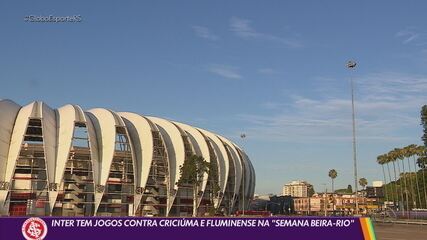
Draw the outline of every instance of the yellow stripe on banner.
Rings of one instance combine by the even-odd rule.
[[[376,238],[374,230],[371,219],[369,218],[360,218],[360,221],[363,234],[365,240],[376,240]]]
[[[372,240],[376,240],[376,237],[374,229],[373,224],[370,218],[367,218],[369,229],[370,236]]]

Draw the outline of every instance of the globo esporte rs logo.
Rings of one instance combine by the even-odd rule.
[[[26,240],[43,240],[46,236],[48,229],[46,223],[41,218],[35,217],[31,217],[24,222],[22,226],[22,233]]]

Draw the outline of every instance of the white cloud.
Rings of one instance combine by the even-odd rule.
[[[230,21],[230,29],[237,35],[244,38],[251,37],[258,37],[263,34],[261,34],[255,31],[250,25],[250,21],[245,19],[241,19],[236,17],[232,17]]]
[[[407,44],[413,41],[419,37],[419,34],[409,30],[403,30],[396,33],[396,37],[403,39],[402,43],[405,44]]]
[[[230,21],[230,30],[236,34],[239,37],[246,39],[257,39],[271,41],[278,42],[287,46],[287,47],[294,48],[302,47],[302,44],[298,41],[294,39],[287,38],[276,36],[276,35],[259,32],[252,27],[251,25],[251,21],[250,20],[234,17],[232,17]]]
[[[427,93],[427,77],[418,75],[407,75],[398,73],[388,72],[384,72],[386,73],[371,74],[363,78],[359,79],[363,91],[367,92],[371,95],[378,95],[374,93],[380,93],[379,96],[386,97],[394,96],[395,97],[405,97],[401,95],[407,93],[405,94],[413,93],[411,94]]]
[[[263,74],[270,75],[275,74],[278,72],[271,68],[260,68],[259,70],[258,68],[258,73]]]
[[[231,79],[241,79],[242,77],[238,71],[239,70],[235,67],[224,65],[213,64],[208,67],[208,71],[215,74],[220,76],[223,77]]]
[[[415,128],[419,123],[419,110],[422,105],[427,104],[427,77],[394,73],[378,73],[355,79],[356,85],[356,113],[358,138],[363,140],[400,141],[409,139],[415,141],[408,131]],[[248,124],[248,133],[255,138],[266,140],[286,141],[295,142],[299,141],[306,142],[324,140],[334,140],[338,141],[351,139],[351,96],[332,96],[323,90],[323,95],[318,97],[292,96],[289,103],[280,103],[268,102],[261,105],[268,110],[272,110],[273,114],[269,115],[245,114],[237,115],[240,119]],[[349,88],[342,90],[349,92]]]
[[[209,40],[214,41],[219,40],[219,37],[210,31],[207,27],[199,26],[192,26],[192,28],[196,36]]]
[[[427,33],[422,31],[417,28],[413,27],[409,27],[396,33],[395,36],[400,39],[401,39],[403,44],[412,44],[418,46],[423,46],[427,45]]]

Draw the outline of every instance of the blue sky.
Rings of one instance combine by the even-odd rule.
[[[326,174],[332,167],[338,171],[336,187],[345,187],[352,182],[351,110],[349,80],[351,73],[344,67],[347,60],[354,59],[359,63],[354,73],[356,101],[359,176],[367,178],[369,182],[382,179],[380,169],[375,162],[378,155],[412,143],[421,144],[420,107],[427,102],[427,3],[423,1],[153,1],[122,1],[108,4],[103,1],[1,1],[0,8],[0,98],[9,98],[22,105],[35,100],[43,100],[54,108],[69,103],[79,104],[86,109],[101,107],[163,117],[187,123],[219,133],[241,144],[250,155],[257,173],[257,193],[280,193],[283,184],[293,179],[304,179],[314,184],[316,190],[323,190],[322,183],[331,183]],[[26,15],[45,16],[64,16],[81,15],[82,23],[32,23],[23,21]],[[242,144],[239,136],[244,131],[247,137]]]

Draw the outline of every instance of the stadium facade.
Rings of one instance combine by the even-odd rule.
[[[237,210],[247,209],[250,201],[253,197],[255,185],[255,171],[248,157],[240,147],[223,137],[208,131],[181,123],[155,117],[149,117],[127,112],[116,112],[106,109],[99,108],[83,111],[78,105],[66,105],[57,109],[52,109],[43,102],[34,102],[22,107],[10,100],[0,100],[0,215],[7,216],[29,215],[42,216],[201,216],[211,213],[231,214]],[[203,178],[196,187],[180,182],[180,168],[186,160],[195,155],[200,156],[206,161],[210,163],[211,169],[203,174]]]

